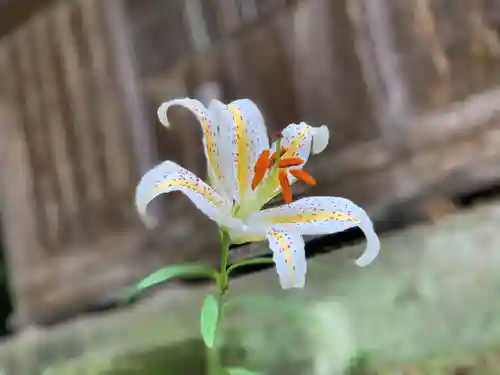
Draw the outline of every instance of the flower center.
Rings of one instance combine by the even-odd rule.
[[[276,166],[278,171],[278,178],[284,200],[287,204],[292,202],[292,193],[289,181],[288,174],[290,174],[300,180],[312,185],[316,185],[316,180],[301,168],[298,168],[303,165],[305,161],[301,158],[292,156],[287,156],[288,148],[279,148],[279,157],[275,151],[271,156],[271,150],[264,150],[255,163],[254,172],[251,186],[254,191],[265,177],[267,171]],[[274,177],[276,175],[270,172],[270,177]],[[276,158],[278,158],[277,165],[276,164]]]

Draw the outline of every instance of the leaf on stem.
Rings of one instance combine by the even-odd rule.
[[[217,328],[219,308],[216,298],[212,295],[206,295],[201,311],[200,320],[200,328],[202,337],[205,344],[208,348],[213,348],[215,344],[215,340]]]
[[[137,284],[127,289],[123,294],[123,298],[128,299],[132,298],[146,289],[150,287],[176,277],[189,276],[207,276],[216,279],[217,273],[215,270],[206,266],[198,264],[179,264],[165,267],[157,270],[137,283]]]

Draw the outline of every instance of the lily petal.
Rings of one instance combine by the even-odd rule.
[[[275,228],[270,228],[267,233],[267,237],[269,241],[270,248],[273,253],[273,258],[279,278],[280,284],[283,289],[298,288],[304,288],[305,284],[305,279],[307,268],[303,238],[299,234],[292,232],[287,232],[281,229]]]
[[[358,266],[365,266],[371,263],[378,255],[380,248],[379,239],[373,228],[373,224],[368,215],[363,209],[347,199],[338,197],[308,197],[296,201],[292,203],[254,213],[249,217],[247,222],[250,228],[258,226],[276,228],[300,235],[315,235],[335,233],[357,226],[364,232],[368,242],[364,253],[355,261]]]
[[[313,127],[303,122],[289,125],[282,131],[281,147],[287,149],[287,152],[281,157],[284,158],[297,157],[303,159],[306,163],[311,153],[317,154],[323,151],[327,146],[329,139],[329,130],[327,126],[323,125],[319,127]],[[275,152],[276,142],[272,145],[272,150]]]
[[[166,161],[149,170],[142,178],[137,186],[135,199],[138,212],[143,219],[147,226],[151,226],[155,224],[154,220],[147,216],[146,210],[149,203],[159,195],[174,191],[179,191],[186,195],[196,206],[201,211],[211,219],[222,225],[230,227],[236,227],[240,225],[239,221],[230,216],[232,205],[230,201],[189,171],[171,161]]]
[[[223,172],[225,181],[230,181],[230,191],[235,201],[241,203],[247,196],[253,192],[251,188],[252,176],[255,164],[262,152],[270,147],[266,128],[263,117],[255,103],[247,99],[240,99],[225,105],[215,99],[209,107],[212,114],[219,124],[220,134],[219,142],[223,145],[221,151],[223,155],[222,161],[223,165]]]
[[[158,117],[161,123],[166,127],[170,127],[170,123],[167,114],[170,107],[177,105],[185,108],[195,115],[201,126],[203,135],[202,140],[203,140],[204,150],[207,161],[208,176],[212,185],[221,193],[225,193],[221,162],[222,156],[221,156],[218,142],[219,132],[218,124],[213,118],[210,112],[200,101],[189,98],[179,98],[162,103],[158,110]]]
[[[282,155],[282,159],[289,158],[299,158],[305,161],[300,165],[293,168],[295,169],[302,169],[311,154],[317,154],[323,151],[327,146],[329,139],[329,130],[327,126],[323,125],[319,127],[313,127],[303,122],[299,124],[289,124],[282,132],[282,137],[280,146],[287,149],[286,153]],[[280,184],[277,182],[273,193],[275,194],[268,198],[271,199],[281,192]],[[297,181],[297,177],[292,174],[288,174],[287,173],[290,185]],[[270,149],[274,152],[276,151],[276,143],[275,141]]]

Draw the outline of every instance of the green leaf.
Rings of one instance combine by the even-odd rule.
[[[230,375],[260,375],[259,373],[243,368],[228,368],[230,369],[226,369],[227,373]]]
[[[127,302],[144,290],[150,287],[176,277],[185,276],[207,276],[216,279],[217,277],[217,272],[213,269],[203,265],[197,264],[179,264],[169,266],[159,269],[143,279],[135,285],[125,289],[121,295],[121,299]]]
[[[219,308],[216,298],[212,295],[206,295],[201,311],[200,322],[200,328],[202,337],[205,344],[208,348],[213,348],[215,344],[215,339],[217,327]]]

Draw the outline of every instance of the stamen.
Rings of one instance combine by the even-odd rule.
[[[271,165],[269,158],[270,152],[268,149],[263,151],[257,160],[255,164],[254,171],[254,173],[251,185],[252,189],[254,190],[262,180],[264,177],[266,172]]]
[[[301,169],[290,169],[289,171],[292,175],[310,185],[316,185],[316,180],[309,174],[303,170]]]
[[[286,170],[282,169],[280,170],[279,171],[279,180],[282,191],[282,193],[285,203],[289,204],[290,203],[292,202],[292,194]]]
[[[284,168],[296,166],[300,165],[304,163],[304,161],[302,158],[296,157],[290,157],[288,158],[280,159],[279,164],[278,163],[279,168]]]
[[[272,156],[271,154],[270,163],[271,165],[275,163],[276,159],[276,152],[273,152]],[[280,151],[280,158],[288,151],[287,148],[281,148]]]

